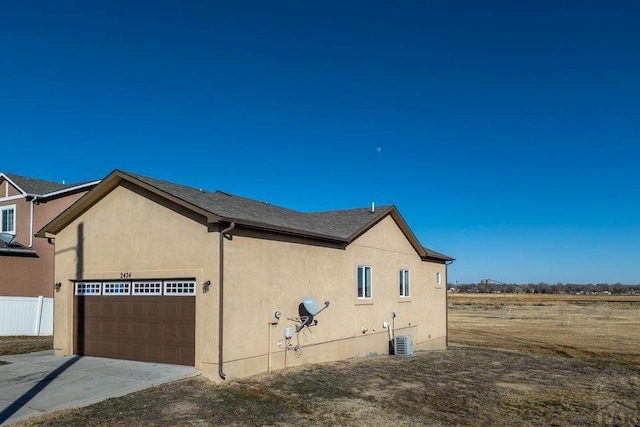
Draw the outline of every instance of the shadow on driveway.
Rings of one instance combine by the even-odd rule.
[[[63,364],[50,373],[44,378],[36,383],[33,387],[26,392],[6,408],[0,412],[0,424],[2,424],[23,407],[32,399],[43,390],[56,378],[62,373],[79,360],[82,356],[73,356]]]
[[[104,358],[89,356],[56,356],[52,350],[35,353],[0,357],[0,359],[10,363],[0,367],[0,424],[8,424],[31,417],[63,409],[87,406],[114,397],[118,397],[147,388],[184,378],[195,376],[200,373],[192,366],[187,366]]]

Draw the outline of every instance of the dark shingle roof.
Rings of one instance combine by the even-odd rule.
[[[212,192],[119,170],[115,170],[62,214],[40,230],[37,235],[43,237],[56,234],[85,209],[89,208],[93,202],[119,184],[121,180],[126,180],[187,207],[205,216],[209,222],[234,222],[238,226],[265,230],[343,244],[349,244],[385,217],[391,216],[420,256],[424,259],[437,259],[441,261],[448,261],[454,259],[423,247],[422,247],[394,205],[378,207],[373,213],[369,208],[361,208],[309,213],[302,212],[219,191]]]
[[[62,190],[75,187],[85,183],[71,184],[65,184],[26,177],[8,173],[3,174],[22,190],[28,194],[33,195],[43,195]]]
[[[256,225],[262,225],[288,230],[295,230],[303,233],[331,238],[338,240],[349,241],[369,225],[376,222],[390,212],[393,206],[379,207],[372,214],[368,208],[363,208],[312,213],[305,213],[239,196],[234,195],[220,191],[210,192],[169,182],[121,171],[121,172],[208,212],[230,221],[243,221]]]
[[[425,247],[422,248],[427,252],[427,257],[445,260],[448,261],[455,261],[455,258],[453,258],[433,250]]]

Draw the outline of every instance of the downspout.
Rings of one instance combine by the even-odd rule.
[[[235,222],[232,222],[229,227],[221,231],[219,237],[219,332],[219,375],[221,379],[225,380],[226,376],[223,371],[223,309],[224,305],[223,301],[224,291],[224,276],[223,272],[224,250],[224,238],[232,239],[232,235],[230,233],[235,227]]]
[[[29,236],[30,234],[29,248],[33,248],[33,240],[34,232],[33,234],[34,224],[34,202],[36,201],[37,197],[38,196],[33,196],[33,197],[30,201],[30,209],[31,207],[30,214],[30,231]]]

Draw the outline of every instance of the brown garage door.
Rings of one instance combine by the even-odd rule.
[[[77,282],[74,309],[75,340],[74,353],[84,355],[175,364],[195,365],[195,295],[195,282],[181,280],[177,281],[102,282]],[[172,288],[166,284],[179,284]],[[131,292],[134,287],[139,292]]]

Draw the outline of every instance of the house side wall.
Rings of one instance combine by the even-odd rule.
[[[33,257],[17,256],[5,254],[0,256],[0,295],[6,296],[45,297],[53,297],[54,261],[53,248],[46,239],[35,238],[34,234],[41,228],[72,204],[86,192],[69,195],[44,203],[33,202],[23,197],[14,199],[13,197],[20,196],[20,192],[5,180],[0,185],[0,206],[15,205],[16,227],[16,241],[24,246],[32,248],[37,256]],[[7,196],[12,200],[1,200]]]
[[[266,371],[270,366],[275,369],[312,362],[319,362],[366,356],[370,354],[387,354],[389,350],[389,330],[382,327],[384,322],[395,328],[398,335],[412,335],[415,348],[444,348],[446,340],[445,289],[435,285],[436,272],[440,271],[444,278],[444,265],[422,261],[390,215],[368,231],[344,250],[275,240],[235,236],[233,240],[225,242],[225,284],[224,371],[229,376],[240,377]],[[325,300],[331,301],[329,307],[316,317],[318,324],[293,336],[290,344],[299,346],[300,353],[285,350],[284,328],[291,327],[295,329],[296,321],[286,319],[298,317],[298,309],[303,296],[312,296],[323,306]],[[372,267],[373,297],[369,300],[358,300],[357,295],[357,265],[366,265]],[[399,297],[399,272],[401,268],[411,270],[410,298]],[[282,317],[277,325],[268,324],[273,310],[281,311]],[[206,367],[202,370],[212,375],[213,369]]]
[[[237,228],[231,240],[224,240],[224,277],[223,370],[229,379],[306,363],[328,361],[373,354],[387,354],[389,350],[389,330],[382,327],[384,322],[395,328],[398,335],[412,335],[415,348],[444,348],[446,339],[445,286],[435,287],[435,274],[440,271],[444,281],[445,265],[422,261],[392,218],[388,216],[344,249],[301,239]],[[219,321],[219,235],[216,226],[207,225],[203,218],[124,182],[109,193],[60,232],[55,238],[56,282],[63,283],[60,291],[55,293],[54,347],[58,354],[71,354],[73,350],[73,280],[119,280],[121,273],[131,273],[131,279],[193,277],[197,283],[196,306],[196,367],[211,379],[218,379]],[[319,324],[294,335],[290,343],[297,351],[288,348],[283,334],[286,327],[295,328],[300,303],[303,296],[312,296],[322,305],[325,300],[331,301],[329,307],[316,317]],[[357,267],[361,264],[371,266],[373,271],[373,299],[364,301],[356,299]],[[399,297],[399,268],[411,270],[411,297],[404,299]],[[276,325],[270,323],[275,309],[283,315]],[[211,281],[210,291],[203,294],[202,283]]]

